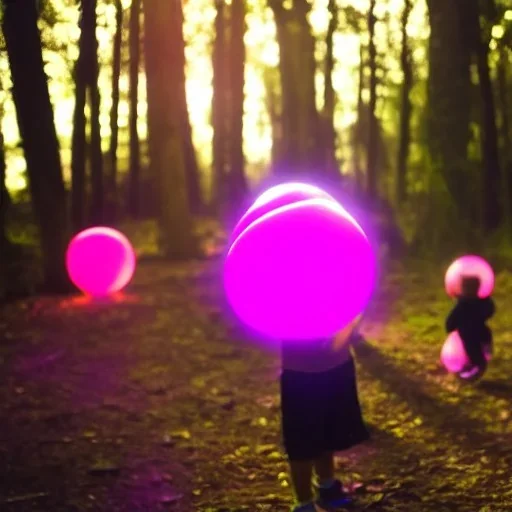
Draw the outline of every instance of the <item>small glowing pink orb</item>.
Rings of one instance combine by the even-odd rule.
[[[120,231],[107,227],[94,227],[85,230],[76,235],[71,241],[67,249],[66,262],[69,277],[76,287],[86,294],[97,297],[106,296],[121,290],[128,284],[134,273],[136,262],[134,250],[128,239]]]
[[[470,364],[470,361],[465,350],[463,342],[459,335],[458,331],[453,331],[448,336],[441,350],[441,362],[448,372],[453,373],[459,373],[466,365]],[[492,357],[492,344],[484,345],[485,360],[490,361]]]
[[[297,182],[291,182],[277,185],[272,187],[261,194],[241,218],[234,228],[230,238],[231,243],[252,223],[261,216],[277,208],[303,200],[317,198],[322,198],[334,200],[334,198],[321,189],[313,185]]]
[[[463,276],[477,276],[480,280],[480,286],[478,294],[479,298],[485,298],[491,295],[493,291],[495,279],[493,270],[489,263],[484,259],[479,256],[473,255],[467,255],[459,258],[450,265],[445,275],[445,288],[447,293],[453,298],[461,294],[461,282]]]
[[[357,222],[335,201],[323,198],[316,198],[292,203],[273,210],[259,217],[242,232],[229,249],[224,266],[224,282],[227,298],[239,318],[250,327],[271,338],[283,340],[313,340],[333,336],[357,317],[367,305],[374,287],[376,271],[376,260],[369,242]]]

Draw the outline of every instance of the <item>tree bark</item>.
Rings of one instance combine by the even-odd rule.
[[[229,57],[228,61],[230,65],[229,74],[230,84],[229,88],[230,96],[229,118],[230,122],[229,139],[230,148],[229,155],[229,182],[230,196],[235,204],[240,204],[247,192],[247,183],[245,173],[245,160],[243,148],[243,133],[245,61],[246,55],[244,39],[246,28],[245,18],[246,12],[246,0],[239,0],[231,3]]]
[[[90,48],[88,54],[90,58],[88,69],[88,77],[90,108],[90,127],[91,139],[90,143],[91,183],[91,199],[89,216],[91,224],[96,225],[104,223],[104,194],[103,171],[103,156],[101,144],[100,119],[100,94],[98,84],[99,69],[98,60],[98,43],[96,35],[96,27],[97,23],[96,14],[96,10],[97,0],[89,0],[84,2],[84,11],[86,23],[87,41]]]
[[[186,71],[185,44],[183,32],[183,10],[181,1],[176,2],[177,27],[176,39],[176,62],[175,77],[178,95],[176,98],[179,108],[179,112],[181,123],[181,137],[183,145],[183,150],[188,201],[189,207],[192,213],[200,213],[203,209],[203,202],[198,165],[192,137],[192,129],[190,121],[187,99],[186,86]]]
[[[403,76],[403,81],[401,89],[401,103],[399,135],[399,144],[397,160],[396,196],[397,204],[401,204],[407,199],[407,167],[410,144],[410,122],[412,107],[410,96],[413,83],[413,78],[411,56],[407,32],[407,27],[412,6],[411,0],[405,0],[404,8],[402,13],[401,26],[401,34],[402,38],[401,47],[401,55],[400,59]]]
[[[483,29],[480,22],[480,9],[477,2],[468,3],[464,12],[468,19],[468,27],[471,34],[472,48],[476,58],[479,80],[479,87],[481,98],[481,145],[483,158],[482,173],[482,226],[485,231],[490,232],[498,228],[501,222],[503,213],[501,197],[501,174],[496,120],[495,103],[489,68],[488,55],[489,39],[482,36]]]
[[[151,171],[156,180],[159,194],[158,200],[161,250],[167,257],[179,259],[186,258],[196,255],[196,248],[192,230],[192,219],[189,210],[180,113],[183,108],[179,81],[174,77],[182,75],[183,71],[176,68],[180,65],[180,54],[184,52],[181,21],[181,5],[167,0],[144,0],[144,21],[145,55],[148,107],[148,140]]]
[[[376,0],[370,0],[370,6],[368,14],[369,46],[369,64],[370,72],[369,95],[369,107],[368,111],[369,119],[368,143],[367,148],[367,176],[366,191],[369,197],[373,199],[377,198],[377,173],[378,151],[378,129],[376,115],[377,91],[377,64],[376,60],[377,54],[375,40],[375,27],[376,23],[375,10]]]
[[[281,0],[268,0],[268,4],[273,11],[276,24],[278,42],[280,50],[280,59],[279,66],[281,82],[282,112],[282,161],[279,165],[279,172],[295,174],[300,173],[306,174],[315,173],[324,169],[325,161],[323,163],[320,136],[320,120],[316,106],[315,91],[315,78],[316,64],[314,54],[315,42],[307,17],[312,6],[305,0],[294,0],[291,9],[286,8]]]
[[[353,152],[352,156],[356,189],[359,193],[362,193],[364,186],[364,181],[363,172],[361,166],[361,146],[364,141],[362,130],[362,123],[364,107],[363,99],[364,79],[364,71],[365,67],[363,47],[360,41],[360,61],[359,66],[358,89],[357,110],[357,114],[354,126],[353,127],[352,140]]]
[[[119,129],[118,126],[118,115],[120,95],[119,82],[121,71],[121,60],[123,17],[123,6],[121,0],[115,0],[116,14],[116,31],[114,36],[113,47],[112,84],[112,105],[110,115],[110,129],[111,133],[109,150],[110,164],[110,170],[108,180],[107,194],[110,200],[111,205],[115,210],[117,206],[117,160],[118,138]]]
[[[71,182],[71,218],[73,231],[77,232],[85,228],[86,224],[86,118],[85,114],[87,77],[86,76],[86,63],[88,59],[87,53],[86,34],[83,25],[83,13],[80,20],[79,54],[75,66],[74,74],[75,84],[75,102],[73,120],[72,143]]]
[[[128,212],[133,218],[137,218],[140,213],[139,189],[140,185],[140,141],[138,131],[138,95],[139,79],[140,57],[140,30],[141,0],[132,0],[130,11],[129,46],[129,52],[130,56],[129,63],[129,147],[130,161],[129,166],[128,189]]]
[[[328,9],[330,16],[326,37],[326,53],[324,71],[324,102],[322,114],[325,135],[324,144],[325,153],[324,157],[325,161],[325,169],[327,173],[335,178],[340,178],[338,163],[336,157],[336,133],[334,123],[334,116],[336,101],[336,94],[333,86],[332,75],[334,67],[333,42],[335,32],[338,25],[338,9],[336,0],[329,0]]]
[[[469,129],[471,105],[470,98],[470,50],[464,28],[462,11],[468,6],[466,0],[427,0],[431,29],[429,43],[428,111],[427,118],[428,141],[429,151],[434,170],[442,175],[461,217],[474,220],[476,208],[469,191],[468,158]]]
[[[7,225],[7,210],[10,200],[6,184],[6,170],[5,153],[3,133],[0,130],[0,260],[1,262],[8,244]],[[3,118],[3,112],[0,116],[0,120]]]
[[[512,226],[512,137],[510,120],[509,115],[510,111],[509,98],[509,91],[507,71],[510,65],[507,48],[503,45],[499,46],[499,58],[497,68],[497,78],[499,105],[499,110],[501,114],[500,133],[503,160],[504,180],[505,186],[504,197],[506,216],[509,226],[509,231]]]
[[[227,172],[227,129],[226,116],[227,112],[226,51],[225,0],[215,0],[216,9],[215,26],[215,37],[212,55],[213,79],[212,114],[213,138],[213,201],[219,214],[226,200]]]
[[[40,32],[37,25],[38,13],[35,0],[27,1],[4,0],[3,30],[13,85],[13,97],[26,161],[34,214],[39,226],[42,254],[44,285],[47,290],[53,292],[68,291],[70,287],[65,265],[65,255],[68,239],[66,199],[57,137],[42,56]]]

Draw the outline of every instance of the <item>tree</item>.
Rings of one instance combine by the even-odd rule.
[[[177,67],[184,64],[181,57],[184,51],[181,2],[170,2],[166,0],[144,0],[144,30],[148,109],[148,137],[150,169],[157,182],[161,250],[167,256],[173,258],[187,258],[196,254],[196,249],[192,229],[192,218],[189,210],[181,122],[185,98],[180,94],[182,85],[179,78],[184,72]]]
[[[326,38],[326,53],[324,69],[324,102],[322,114],[322,118],[323,124],[325,153],[324,157],[325,163],[325,168],[328,174],[338,178],[339,170],[336,158],[336,133],[334,125],[334,116],[336,101],[336,94],[333,86],[332,75],[334,67],[334,56],[333,51],[334,35],[338,25],[338,9],[336,0],[329,0],[328,9],[330,16]]]
[[[115,0],[116,14],[116,28],[113,45],[112,87],[112,104],[110,116],[110,127],[111,133],[109,153],[110,161],[110,170],[108,178],[108,195],[111,199],[114,209],[117,201],[117,160],[118,138],[118,114],[120,93],[119,90],[119,82],[121,71],[122,27],[123,29],[123,6],[121,0]]]
[[[463,10],[467,8],[467,2],[463,0],[427,0],[430,22],[428,97],[427,124],[427,142],[434,172],[442,176],[449,192],[458,210],[460,219],[475,219],[475,205],[471,197],[471,178],[468,166],[469,127],[471,106],[470,97],[470,50],[464,25]]]
[[[68,239],[66,199],[58,144],[48,86],[43,63],[40,34],[37,23],[38,19],[37,1],[33,0],[21,2],[14,0],[3,0],[4,12],[2,25],[13,86],[12,92],[16,109],[17,119],[25,156],[34,215],[39,225],[43,269],[44,285],[47,290],[53,292],[69,291],[70,285],[65,266],[65,255]]]
[[[229,156],[229,181],[230,197],[234,203],[239,204],[247,194],[247,183],[245,175],[245,161],[243,149],[243,131],[244,97],[245,49],[244,36],[246,29],[245,19],[246,9],[246,0],[240,0],[231,4],[229,54],[228,62],[230,63],[229,72],[229,118],[230,122],[228,139],[230,147]]]
[[[410,123],[412,107],[410,98],[410,94],[412,87],[413,75],[412,70],[411,55],[408,38],[407,27],[412,7],[411,0],[405,0],[404,6],[401,19],[401,52],[400,59],[403,76],[403,81],[401,89],[401,104],[399,134],[399,145],[397,159],[396,198],[398,204],[402,204],[405,200],[407,196],[407,165],[409,153],[410,139]]]
[[[483,35],[484,29],[480,22],[481,13],[478,2],[470,2],[464,11],[471,44],[471,49],[476,59],[479,81],[481,116],[481,144],[483,160],[482,171],[482,226],[485,231],[491,231],[499,227],[502,219],[501,180],[500,160],[499,156],[494,94],[490,74],[488,55],[488,51],[491,33]]]
[[[282,121],[281,161],[277,166],[280,172],[307,173],[324,169],[323,155],[320,133],[320,119],[316,108],[315,87],[315,78],[316,64],[314,55],[315,41],[307,17],[312,5],[306,0],[294,0],[289,8],[280,0],[268,0],[268,4],[272,10],[275,18],[280,55],[279,67],[281,84],[282,112],[281,123]]]
[[[90,114],[90,143],[91,183],[91,205],[89,214],[90,222],[94,225],[100,224],[104,222],[104,195],[103,172],[103,156],[101,144],[100,117],[100,95],[98,83],[99,72],[98,55],[98,41],[96,35],[96,27],[97,23],[96,14],[96,10],[97,0],[82,0],[82,7],[84,14],[84,30],[87,36],[88,52],[90,59],[87,69],[88,73],[87,79],[89,88]]]
[[[368,132],[367,155],[367,173],[366,192],[370,198],[377,198],[377,173],[378,151],[378,125],[376,115],[377,91],[377,53],[375,39],[375,29],[376,21],[375,10],[376,0],[370,0],[370,6],[368,14],[369,48],[369,61],[368,63],[370,71],[369,92],[368,124],[369,128]]]
[[[213,199],[218,211],[223,207],[226,199],[227,163],[227,136],[228,136],[226,119],[227,107],[226,33],[225,22],[225,10],[226,6],[224,0],[215,0],[216,14],[214,25],[215,39],[214,39],[212,55],[213,79],[212,114],[213,138]]]
[[[129,146],[130,161],[129,166],[128,191],[128,211],[131,216],[135,218],[139,215],[140,211],[139,197],[140,177],[140,143],[138,131],[138,93],[139,77],[140,55],[140,28],[141,0],[132,0],[130,11],[129,46]]]
[[[81,7],[79,53],[75,66],[75,104],[72,143],[72,214],[73,230],[79,231],[89,224],[102,224],[104,211],[103,198],[103,164],[99,116],[100,106],[100,99],[98,85],[98,66],[96,28],[96,0],[82,0]],[[86,159],[88,153],[91,171],[91,198],[89,211],[87,216],[86,209]],[[86,140],[86,125],[85,106],[87,102],[87,92],[89,92],[90,118],[90,145]]]
[[[183,12],[181,0],[177,4],[175,16],[177,17],[176,23],[177,31],[174,35],[176,42],[176,64],[174,70],[174,79],[176,82],[176,102],[179,109],[179,113],[181,136],[185,169],[187,197],[190,210],[194,213],[199,213],[203,208],[203,202],[201,190],[198,165],[192,137],[192,129],[189,115],[186,88],[186,77],[185,70],[186,66],[185,51],[185,44],[183,32]]]

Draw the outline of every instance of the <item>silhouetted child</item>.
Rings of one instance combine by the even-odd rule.
[[[457,303],[450,313],[446,320],[446,329],[447,333],[458,331],[471,364],[461,370],[460,377],[467,379],[486,369],[487,363],[484,348],[492,344],[492,334],[486,322],[495,313],[495,306],[493,300],[489,297],[482,299],[478,297],[478,293],[480,285],[480,279],[475,276],[463,276],[461,282],[461,293],[458,297]]]
[[[349,345],[346,341],[352,332],[352,324],[335,338],[307,345],[283,343],[282,352],[281,398],[283,439],[290,466],[291,478],[297,502],[292,512],[315,512],[315,502],[324,509],[349,504],[351,500],[343,491],[342,483],[335,477],[334,452],[345,450],[369,439],[369,434],[364,424],[357,392],[355,364],[351,354]],[[312,486],[314,470],[318,479],[317,496],[315,501]]]

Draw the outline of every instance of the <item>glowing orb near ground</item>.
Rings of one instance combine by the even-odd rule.
[[[136,262],[134,250],[128,239],[120,232],[114,229],[106,227],[94,227],[85,230],[76,235],[71,241],[67,249],[66,262],[69,277],[76,287],[86,294],[97,297],[106,296],[119,291],[127,285],[134,274]]]
[[[463,342],[459,335],[458,331],[453,331],[448,336],[441,350],[441,362],[449,373],[460,373],[464,367],[471,364],[464,347]],[[492,357],[492,344],[488,344],[484,345],[484,354],[487,361],[490,361]]]
[[[331,337],[352,322],[366,307],[374,287],[376,272],[376,260],[367,237],[354,219],[336,202],[328,198],[315,198],[291,203],[274,209],[262,215],[249,225],[234,241],[226,257],[224,268],[224,282],[227,298],[237,316],[248,326],[273,339],[304,341]]]
[[[455,260],[449,267],[445,275],[445,288],[447,293],[452,297],[460,296],[462,277],[468,276],[474,276],[480,278],[480,286],[478,294],[479,298],[485,298],[491,295],[494,287],[495,278],[492,268],[488,262],[479,256],[473,255],[466,255]]]
[[[291,182],[277,185],[267,190],[260,195],[242,217],[234,228],[230,238],[231,243],[253,222],[265,214],[277,208],[307,199],[322,198],[334,200],[334,198],[318,187],[309,184],[296,182]]]

